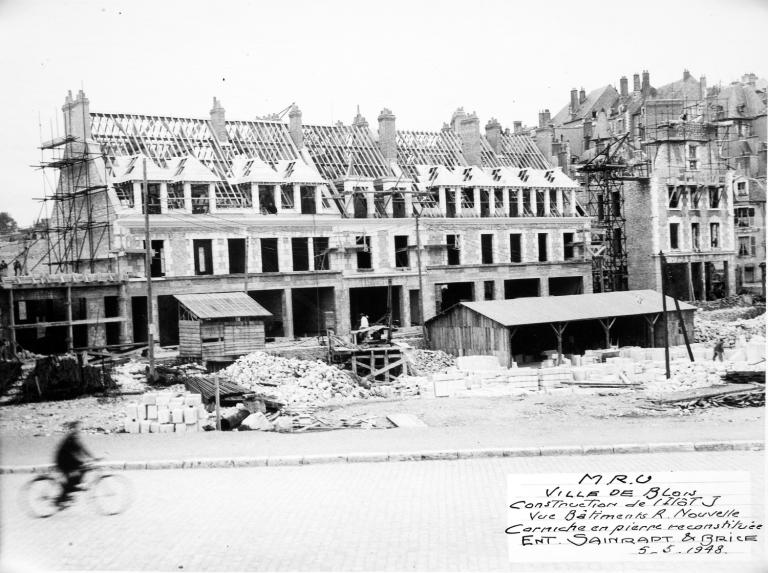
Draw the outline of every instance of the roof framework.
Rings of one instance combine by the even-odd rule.
[[[496,154],[500,165],[522,168],[551,169],[552,167],[545,157],[537,147],[531,137],[523,134],[502,134],[499,139],[499,149]]]
[[[220,143],[212,130],[208,121],[199,119],[138,115],[91,113],[91,126],[92,136],[101,146],[103,152],[108,158],[139,154],[146,155],[164,168],[170,158],[192,155],[223,179],[231,175],[232,160],[237,155],[256,156],[272,166],[279,160],[296,160],[299,154],[292,142],[287,126],[280,121],[253,121],[227,122],[227,132],[229,136],[229,144]]]
[[[414,180],[418,175],[415,165],[441,165],[449,167],[466,166],[467,163],[461,152],[461,144],[457,135],[450,131],[431,132],[421,131],[398,131],[396,140],[398,153],[397,159],[398,165]]]
[[[387,164],[367,128],[337,124],[333,126],[303,125],[304,143],[318,170],[329,181],[338,181],[350,178],[368,178],[375,179],[393,177],[393,172]]]

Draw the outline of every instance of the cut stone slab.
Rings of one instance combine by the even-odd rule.
[[[409,414],[393,414],[387,416],[387,419],[398,427],[413,428],[417,427],[422,428],[428,427],[425,423],[413,415]]]

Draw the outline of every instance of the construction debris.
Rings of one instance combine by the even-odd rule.
[[[79,357],[72,355],[44,357],[36,360],[34,369],[30,371],[23,383],[19,400],[23,402],[35,402],[51,400],[65,400],[86,395],[103,394],[118,389],[110,375],[109,371],[89,365],[83,365]]]
[[[708,311],[698,310],[695,316],[695,341],[700,342],[713,342],[723,338],[725,348],[733,348],[740,338],[750,338],[756,336],[765,337],[766,327],[765,307],[751,307],[724,308],[717,310]]]
[[[369,397],[369,392],[356,384],[349,374],[335,367],[319,361],[307,361],[294,358],[288,359],[270,355],[263,352],[256,352],[242,357],[229,367],[220,373],[237,384],[254,392],[259,396],[270,398],[288,405],[301,404],[323,404],[337,401],[342,402]]]
[[[741,407],[759,407],[765,405],[765,386],[756,384],[729,384],[725,385],[718,385],[670,394],[662,399],[657,400],[658,404],[672,405],[687,409],[718,406]]]
[[[447,369],[455,367],[456,363],[456,359],[451,355],[439,350],[421,350],[417,349],[408,353],[408,357],[409,363],[415,373],[422,376],[446,371]]]

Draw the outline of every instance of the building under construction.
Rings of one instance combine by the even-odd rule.
[[[707,88],[705,77],[696,80],[686,70],[682,79],[659,88],[651,87],[649,73],[634,76],[634,91],[629,92],[627,78],[621,78],[619,91],[609,86],[588,94],[572,90],[570,103],[550,121],[548,112],[544,112],[534,136],[543,153],[581,179],[583,188],[579,197],[587,215],[593,218],[590,251],[593,257],[593,290],[662,289],[661,251],[666,255],[666,293],[685,300],[713,300],[736,292],[736,263],[760,250],[746,247],[749,239],[737,239],[734,221],[737,205],[737,187],[747,178],[756,193],[743,195],[758,199],[765,186],[765,89],[757,88],[754,81],[748,88]],[[758,216],[750,219],[746,230],[756,235]],[[742,114],[742,121],[734,121],[734,108]],[[740,124],[748,119],[751,123],[748,130]],[[746,276],[754,281],[755,271]]]
[[[179,343],[179,295],[245,291],[270,315],[264,318],[265,338],[315,336],[330,329],[343,334],[357,327],[362,313],[372,322],[385,317],[402,326],[415,325],[460,301],[591,293],[590,220],[577,200],[577,184],[548,161],[528,135],[508,132],[492,119],[481,133],[478,117],[459,109],[439,131],[399,131],[394,114],[385,108],[379,115],[375,133],[359,113],[349,125],[306,125],[297,106],[265,119],[230,121],[217,100],[206,119],[93,112],[83,92],[67,97],[64,107],[65,134],[42,145],[47,156],[41,168],[57,171],[59,184],[50,198],[45,256],[28,262],[25,276],[3,278],[0,300],[4,333],[26,348],[40,352],[146,342],[148,330],[147,273],[152,277],[152,323],[162,346]]]

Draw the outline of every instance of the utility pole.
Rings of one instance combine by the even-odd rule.
[[[421,205],[414,210],[416,221],[417,260],[419,287],[419,301],[420,319],[424,342],[428,347],[428,336],[424,318],[425,313],[424,302],[424,295],[422,271],[421,251],[422,249],[420,235],[420,226],[419,224],[421,212]]]
[[[146,157],[143,157],[143,198],[145,217],[145,274],[147,285],[147,334],[148,346],[149,372],[148,376],[150,381],[155,381],[154,342],[154,327],[152,297],[151,264],[151,246],[149,220],[149,208]]]
[[[249,269],[248,265],[249,253],[249,245],[250,241],[246,227],[245,234],[244,262],[244,291],[246,295],[248,294],[249,282]]]
[[[668,334],[668,323],[666,297],[666,267],[664,254],[660,250],[659,255],[661,274],[662,305],[663,311],[663,337],[665,353],[665,370],[667,379],[671,379]]]

